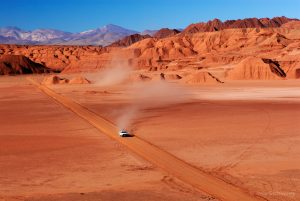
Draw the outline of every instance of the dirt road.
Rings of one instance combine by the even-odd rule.
[[[221,200],[228,201],[253,201],[266,200],[257,196],[251,195],[246,191],[227,183],[204,172],[196,168],[180,159],[142,139],[137,136],[128,138],[120,138],[118,134],[118,128],[111,122],[107,120],[72,100],[57,93],[45,86],[40,84],[32,79],[27,79],[33,84],[46,94],[48,95],[64,106],[72,111],[79,116],[87,121],[108,136],[121,143],[135,153],[159,167],[163,170],[198,189],[207,193]]]

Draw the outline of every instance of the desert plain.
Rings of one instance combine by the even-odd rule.
[[[190,87],[184,92],[187,97],[178,103],[148,104],[139,110],[132,120],[130,128],[138,136],[200,169],[231,184],[246,190],[251,194],[261,196],[271,200],[299,200],[299,146],[299,133],[300,107],[297,81],[275,81],[269,82],[259,81],[254,83],[229,83],[223,86]],[[103,134],[88,123],[37,89],[23,77],[1,77],[1,200],[98,200],[130,200],[134,199],[145,200],[212,200],[212,197],[184,183],[158,168]],[[53,90],[70,98],[100,115],[114,122],[131,108],[135,101],[132,89],[120,84],[111,87],[91,85],[66,85],[52,86]]]
[[[125,47],[59,46],[33,46],[1,45],[2,74],[11,74],[9,67],[17,74],[25,74],[24,65],[30,65],[31,71],[42,74],[9,76],[5,75],[0,77],[0,201],[33,200],[150,200],[250,200],[295,201],[300,200],[300,96],[299,73],[300,54],[299,21],[283,22],[282,27],[260,28],[232,28],[199,31],[203,24],[163,38],[146,38]],[[119,129],[126,128],[133,136],[126,138],[120,138],[117,131],[97,127],[97,117]],[[70,107],[54,96],[65,98]],[[94,120],[88,120],[83,116],[94,116]],[[206,177],[211,182],[204,185]]]

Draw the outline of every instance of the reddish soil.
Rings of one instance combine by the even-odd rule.
[[[246,81],[232,82],[219,86],[188,87],[191,98],[180,104],[161,107],[145,108],[136,115],[131,128],[135,134],[174,155],[214,176],[248,191],[272,201],[283,200],[294,201],[299,200],[299,190],[300,182],[299,173],[300,165],[299,161],[300,151],[297,145],[300,139],[298,123],[300,119],[300,96],[296,94],[299,89],[298,81],[282,81]],[[134,99],[127,87],[123,86],[105,87],[90,85],[86,87],[76,87],[66,88],[62,86],[54,86],[55,90],[79,102],[93,111],[113,121],[117,121],[118,117],[125,111],[132,107]],[[90,91],[105,91],[110,93],[86,93]]]
[[[162,172],[152,165],[129,151],[121,145],[107,137],[73,113],[63,107],[31,85],[22,77],[1,77],[0,120],[1,130],[0,139],[0,200],[88,200],[171,200],[211,200],[211,197],[194,190],[193,188]],[[67,85],[76,87],[77,85]]]

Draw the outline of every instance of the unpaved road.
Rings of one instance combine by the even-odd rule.
[[[120,138],[117,133],[118,129],[114,124],[70,99],[57,93],[45,86],[38,83],[31,79],[27,79],[33,84],[46,94],[53,98],[58,102],[75,113],[76,114],[87,121],[108,136],[121,143],[134,152],[165,171],[200,190],[205,192],[223,201],[253,201],[266,200],[258,196],[250,195],[247,191],[227,183],[204,172],[196,168],[180,159],[142,139],[137,136],[128,138]]]

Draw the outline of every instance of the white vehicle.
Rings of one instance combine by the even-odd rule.
[[[124,129],[123,129],[119,131],[119,136],[122,137],[130,136],[130,134]]]

